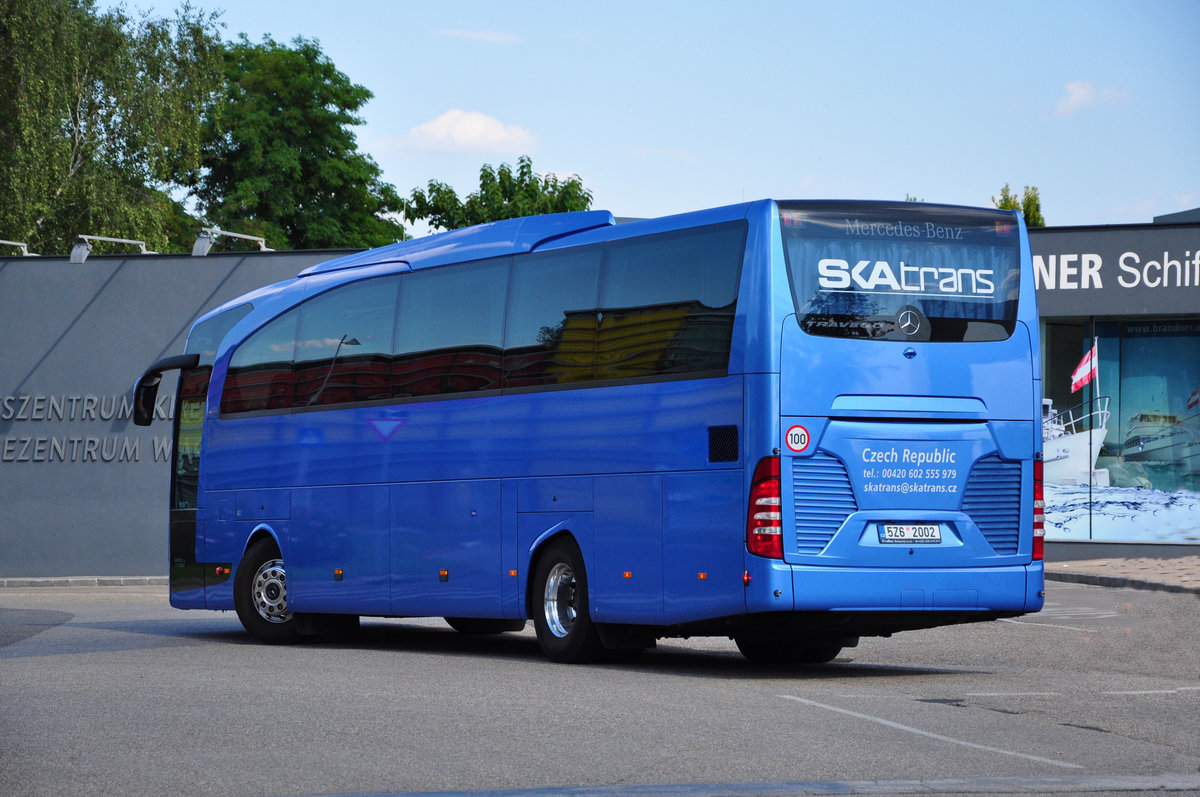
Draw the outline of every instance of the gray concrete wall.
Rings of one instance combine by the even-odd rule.
[[[212,254],[195,258],[185,255],[90,256],[83,264],[70,264],[66,257],[0,258],[0,577],[38,577],[72,575],[161,575],[167,572],[167,511],[171,427],[166,420],[147,428],[134,426],[130,418],[132,384],[148,365],[161,357],[182,352],[190,323],[204,311],[256,287],[292,277],[308,266],[346,253],[338,251]],[[164,393],[174,394],[175,375],[164,378]]]

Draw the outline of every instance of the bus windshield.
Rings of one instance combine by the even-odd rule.
[[[780,218],[785,257],[799,324],[809,335],[887,340],[963,341],[994,341],[1007,339],[1013,332],[1017,313],[1020,237],[1015,218],[1004,212],[952,207],[914,207],[844,202],[811,207],[801,203],[780,203]]]

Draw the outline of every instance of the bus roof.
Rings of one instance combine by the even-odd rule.
[[[415,240],[405,241],[339,258],[315,265],[301,272],[300,277],[384,263],[403,264],[413,269],[529,251],[550,240],[584,231],[613,225],[615,221],[611,212],[596,210],[533,216],[492,222],[436,234]]]

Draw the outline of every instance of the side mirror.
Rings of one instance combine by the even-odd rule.
[[[153,363],[135,383],[133,390],[134,405],[133,410],[133,422],[139,426],[150,426],[153,420],[155,406],[163,372],[169,370],[194,368],[199,362],[199,354],[185,354],[165,358]]]

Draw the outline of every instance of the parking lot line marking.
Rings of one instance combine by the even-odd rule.
[[[1107,696],[1127,696],[1177,694],[1184,689],[1163,689],[1159,690],[1141,690],[1119,691],[1109,691],[1100,693]]]
[[[1061,696],[1061,693],[1055,692],[994,692],[990,693],[965,693],[965,696],[986,697],[1040,697]]]
[[[1064,768],[1083,769],[1081,765],[975,743],[922,730],[891,721],[886,719],[820,703],[792,695],[779,695],[779,697],[809,706],[839,713],[885,726],[894,729],[957,745],[994,753],[1045,763]]]
[[[1047,628],[1075,631],[1082,633],[1089,633],[1094,629],[1089,629],[1074,627],[1057,625],[1048,623],[1020,621],[1010,618],[1001,618],[999,622],[1004,622],[1032,627]]]

